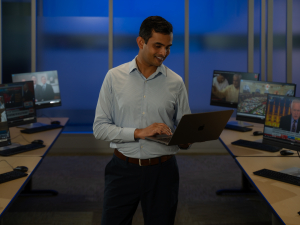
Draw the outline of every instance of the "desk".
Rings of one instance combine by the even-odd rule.
[[[20,166],[24,166],[28,167],[28,176],[0,184],[0,217],[2,214],[8,207],[13,201],[16,196],[21,192],[23,188],[31,178],[32,175],[37,168],[40,163],[41,163],[42,159],[41,157],[0,157],[0,160],[6,160],[9,164],[15,168],[15,167]],[[2,161],[0,163],[0,173],[4,173],[12,170],[12,169],[6,162]]]
[[[217,191],[217,194],[230,193],[251,193],[256,192],[250,188],[251,184],[263,198],[271,208],[274,217],[277,218],[272,222],[276,223],[278,221],[290,225],[300,224],[300,216],[296,213],[300,211],[300,187],[270,179],[265,178],[254,175],[253,172],[264,168],[279,171],[292,167],[300,167],[300,160],[297,154],[290,156],[281,156],[279,152],[274,153],[232,145],[231,142],[241,139],[256,141],[262,139],[262,136],[254,136],[252,131],[263,131],[263,124],[257,124],[253,123],[253,130],[248,132],[242,132],[224,129],[220,137],[221,142],[229,153],[236,161],[243,172],[242,175],[242,188],[238,190],[221,190]],[[231,118],[231,122],[235,120]]]
[[[21,178],[15,180],[0,184],[0,217],[3,213],[17,196],[23,191],[27,195],[41,194],[46,193],[47,195],[51,194],[56,196],[57,192],[50,190],[32,190],[32,180],[31,178],[33,174],[59,136],[62,131],[62,128],[31,134],[20,133],[21,128],[13,127],[9,129],[10,131],[12,142],[16,142],[22,144],[27,144],[33,140],[40,139],[44,141],[44,145],[47,145],[43,148],[34,150],[22,153],[7,157],[0,157],[0,160],[5,160],[14,167],[19,166],[26,166],[30,169],[27,177]],[[37,121],[41,123],[50,124],[52,120],[59,120],[63,126],[68,122],[68,118],[38,118]],[[2,161],[0,165],[0,173],[11,171],[9,165]]]
[[[253,136],[253,131],[263,131],[264,124],[249,123],[253,125],[253,130],[251,131],[245,132],[241,132],[232,130],[224,129],[219,138],[221,142],[226,149],[232,157],[242,157],[240,156],[247,157],[245,156],[253,157],[257,157],[266,156],[270,157],[281,156],[279,151],[274,153],[265,151],[252,149],[244,147],[234,145],[230,144],[234,141],[241,139],[252,141],[255,141],[262,140],[263,136],[262,135],[258,136]],[[296,153],[291,157],[298,157]],[[230,120],[233,121],[233,119]]]
[[[21,133],[20,130],[22,130],[21,128],[13,127],[9,128],[12,142],[15,143],[23,144],[23,145],[31,143],[31,141],[38,139],[40,139],[44,141],[44,145],[46,145],[46,147],[14,155],[11,157],[30,156],[37,156],[44,157],[48,152],[59,136],[62,131],[62,129],[55,129],[47,131],[30,134]],[[50,124],[53,119],[60,121],[63,126],[68,122],[68,118],[38,118],[37,121],[41,123]]]
[[[300,167],[300,158],[292,157],[237,157],[236,161],[244,173],[260,195],[261,195],[273,211],[273,215],[277,217],[281,222],[287,225],[300,225],[300,215],[296,212],[300,212],[300,186],[290,184],[254,175],[253,172],[264,168],[269,169],[276,171],[279,171],[293,167]]]

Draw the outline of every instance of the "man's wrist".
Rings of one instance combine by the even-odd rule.
[[[140,134],[141,129],[135,129],[134,134],[134,139],[136,139],[140,138],[139,134]]]

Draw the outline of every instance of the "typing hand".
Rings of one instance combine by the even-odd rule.
[[[155,123],[143,129],[136,129],[134,133],[134,137],[135,139],[138,138],[145,139],[145,137],[164,134],[168,135],[172,135],[171,129],[165,124],[163,123]]]

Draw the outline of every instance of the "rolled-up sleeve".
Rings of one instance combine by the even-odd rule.
[[[100,92],[95,114],[94,124],[93,125],[93,133],[96,139],[118,143],[135,141],[134,136],[134,132],[136,128],[119,127],[114,123],[113,114],[113,89],[111,80],[110,71],[109,71],[106,76],[103,82]]]

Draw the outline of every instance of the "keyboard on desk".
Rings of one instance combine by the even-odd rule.
[[[279,172],[267,169],[263,169],[255,172],[253,172],[253,174],[264,177],[276,180],[287,183],[293,184],[299,186],[300,186],[300,177],[295,176]]]
[[[6,173],[0,174],[0,184],[3,183],[13,180],[27,176],[29,174],[24,173],[26,172],[16,171],[11,171]]]
[[[0,153],[1,156],[8,156],[20,153],[29,151],[45,147],[45,145],[37,144],[30,144],[26,145],[22,145],[17,147],[5,149],[6,150],[1,150]]]
[[[246,147],[261,150],[271,152],[276,152],[282,149],[283,148],[279,147],[268,145],[262,143],[240,139],[240,140],[235,141],[230,144]]]
[[[227,129],[243,132],[252,131],[252,128],[244,127],[230,124],[226,124],[225,128]]]
[[[59,128],[63,128],[63,126],[61,125],[56,124],[52,124],[50,125],[46,125],[38,127],[31,128],[27,129],[21,130],[22,133],[25,133],[30,134],[39,132],[46,131]]]

